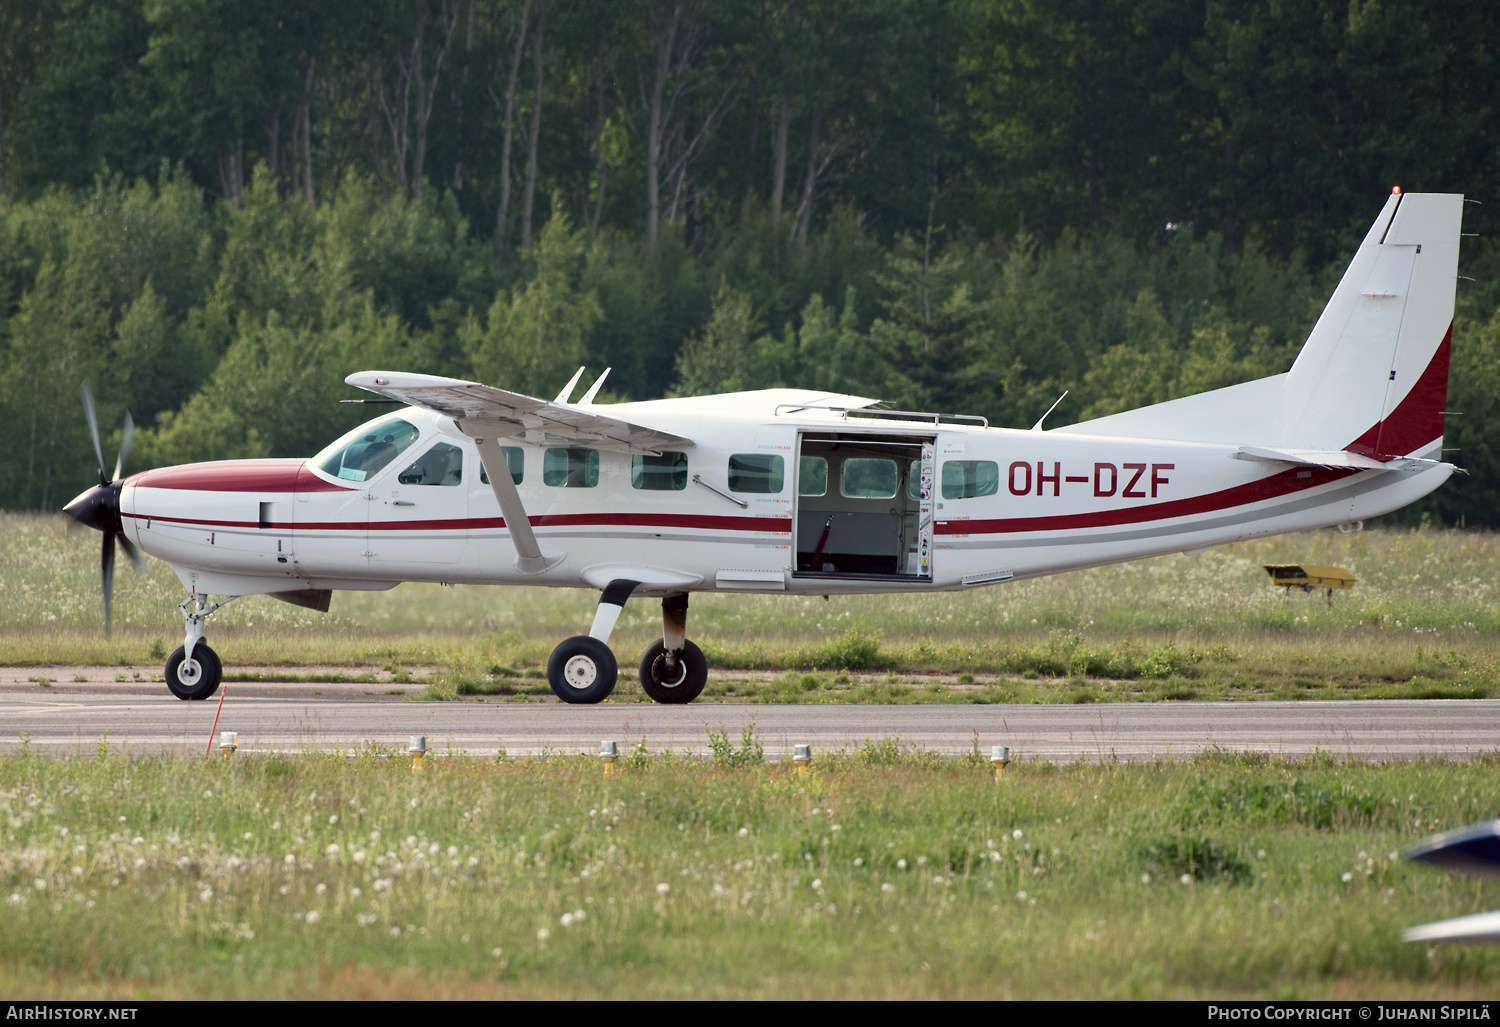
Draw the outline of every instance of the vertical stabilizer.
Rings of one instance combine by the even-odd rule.
[[[1378,458],[1412,455],[1432,455],[1442,436],[1463,199],[1457,194],[1393,194],[1369,231],[1285,380],[1281,406],[1280,444],[1318,450],[1347,450]]]

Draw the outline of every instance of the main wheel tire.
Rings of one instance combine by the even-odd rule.
[[[192,660],[185,660],[186,652],[184,645],[177,647],[170,656],[165,667],[165,677],[169,690],[178,698],[184,700],[206,700],[219,689],[222,679],[222,664],[217,654],[201,640],[194,648]]]
[[[606,644],[589,636],[575,636],[559,644],[552,653],[548,665],[548,680],[554,692],[562,701],[572,704],[597,704],[609,696],[615,687],[618,669],[615,657]]]
[[[683,704],[691,702],[701,694],[707,682],[708,670],[706,658],[699,647],[690,641],[685,641],[683,650],[678,654],[676,675],[668,673],[664,642],[659,638],[646,649],[640,664],[640,677],[643,689],[653,701],[665,704]]]

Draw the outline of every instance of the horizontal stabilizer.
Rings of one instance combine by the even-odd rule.
[[[1398,471],[1421,470],[1442,465],[1440,461],[1420,458],[1399,458],[1383,461],[1364,455],[1343,450],[1329,451],[1294,449],[1277,449],[1255,446],[1243,446],[1231,456],[1237,459],[1311,466],[1326,468],[1378,471]]]
[[[490,431],[495,438],[522,437],[524,441],[536,444],[551,442],[633,452],[656,452],[664,448],[682,449],[694,444],[687,438],[600,414],[597,407],[586,408],[558,402],[551,402],[468,381],[414,373],[370,371],[349,375],[345,383],[464,422],[466,434],[475,434],[474,429]]]

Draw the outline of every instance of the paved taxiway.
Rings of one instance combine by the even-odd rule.
[[[601,738],[632,744],[645,737],[650,750],[706,752],[706,728],[725,731],[738,744],[742,728],[751,725],[773,759],[805,741],[819,750],[858,747],[867,738],[899,736],[903,744],[952,753],[1003,742],[1028,759],[1072,760],[1182,758],[1213,748],[1297,756],[1317,750],[1378,760],[1432,757],[1463,758],[1500,748],[1500,700],[1149,703],[1073,705],[767,705],[696,703],[680,708],[628,703],[576,708],[553,702],[422,703],[369,694],[369,685],[230,685],[219,729],[238,731],[241,750],[293,752],[357,747],[369,741],[403,747],[411,734],[426,734],[432,748],[492,757],[501,747],[514,756],[543,752],[597,752]],[[92,751],[107,734],[110,747],[135,752],[203,752],[218,702],[178,702],[158,684],[128,682],[0,686],[0,751],[15,751],[24,735],[41,752]]]

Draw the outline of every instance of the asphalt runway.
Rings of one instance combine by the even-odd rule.
[[[554,702],[416,702],[391,698],[359,685],[257,685],[229,685],[219,729],[238,731],[241,752],[296,752],[355,748],[368,742],[404,746],[411,735],[424,734],[436,755],[450,750],[488,758],[502,748],[514,757],[550,751],[597,753],[601,739],[617,740],[622,750],[644,738],[650,751],[707,752],[707,729],[726,730],[737,745],[743,728],[752,724],[770,759],[783,757],[799,742],[821,751],[856,748],[868,739],[898,736],[903,744],[952,754],[1004,743],[1025,759],[1138,761],[1159,758],[1184,759],[1213,748],[1297,756],[1318,750],[1379,761],[1422,757],[1465,758],[1500,748],[1500,700],[1137,703],[1085,705],[773,705],[694,703],[680,707],[621,703],[578,708]],[[12,681],[0,688],[0,751],[15,751],[27,736],[35,752],[93,752],[107,733],[109,748],[137,753],[201,753],[210,737],[218,700],[183,702],[172,698],[158,682],[92,682],[46,687]]]

